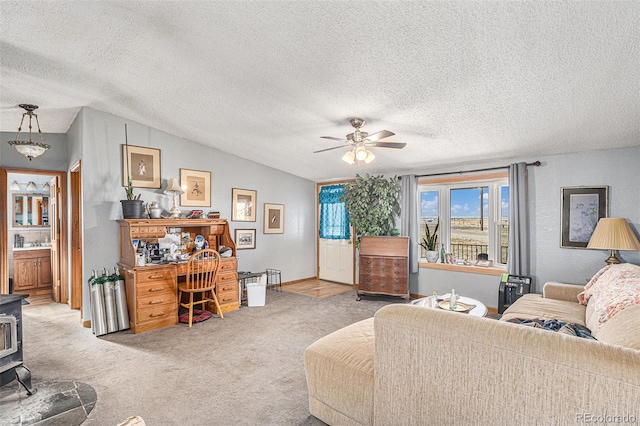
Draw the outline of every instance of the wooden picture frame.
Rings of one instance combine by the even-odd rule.
[[[280,204],[276,204],[264,203],[264,234],[280,234],[284,233],[284,205]]]
[[[596,187],[571,187],[561,188],[562,193],[561,198],[561,248],[586,248],[590,238],[597,224],[598,220],[608,215],[608,186],[600,186]]]
[[[235,240],[237,250],[248,249],[256,249],[256,229],[235,229],[234,236],[235,236],[234,240]]]
[[[237,188],[232,188],[232,221],[256,222],[257,195],[257,191]]]
[[[161,188],[161,150],[157,149],[137,146],[122,144],[122,187],[128,186],[127,177],[130,175],[132,187],[145,188]]]
[[[212,191],[211,182],[211,172],[180,168],[180,184],[184,192],[180,196],[180,205],[186,207],[211,207],[211,195]]]

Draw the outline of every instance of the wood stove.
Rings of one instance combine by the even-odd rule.
[[[30,370],[23,365],[22,324],[22,300],[29,296],[25,294],[0,294],[0,386],[10,383],[15,379],[27,390],[27,394],[31,395],[37,391],[32,387]]]

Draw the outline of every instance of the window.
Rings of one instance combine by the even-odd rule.
[[[452,253],[454,259],[465,259],[471,262],[477,260],[479,254],[485,254],[498,266],[507,263],[508,233],[509,190],[506,172],[488,175],[474,176],[463,179],[459,177],[420,180],[419,189],[420,210],[419,214],[421,238],[424,233],[425,224],[433,231],[439,219],[438,242],[439,248],[443,247],[447,253]],[[424,248],[420,255],[424,258]]]

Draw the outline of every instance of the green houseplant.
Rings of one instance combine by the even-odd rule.
[[[439,255],[438,248],[438,240],[439,218],[437,218],[436,224],[435,228],[431,231],[426,220],[424,222],[425,228],[424,235],[421,240],[420,246],[425,249],[425,255],[428,262],[433,263],[437,261]]]
[[[395,217],[400,214],[400,206],[398,198],[400,190],[397,177],[385,179],[383,175],[375,176],[367,175],[363,177],[357,174],[355,180],[346,184],[343,199],[351,224],[354,228],[357,238],[356,243],[359,247],[360,236],[374,236],[391,235],[395,225]]]

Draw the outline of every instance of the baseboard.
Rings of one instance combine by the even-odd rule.
[[[296,280],[286,282],[282,282],[281,285],[284,286],[295,284],[306,281],[316,279],[318,278],[314,276],[315,277],[312,277]]]

